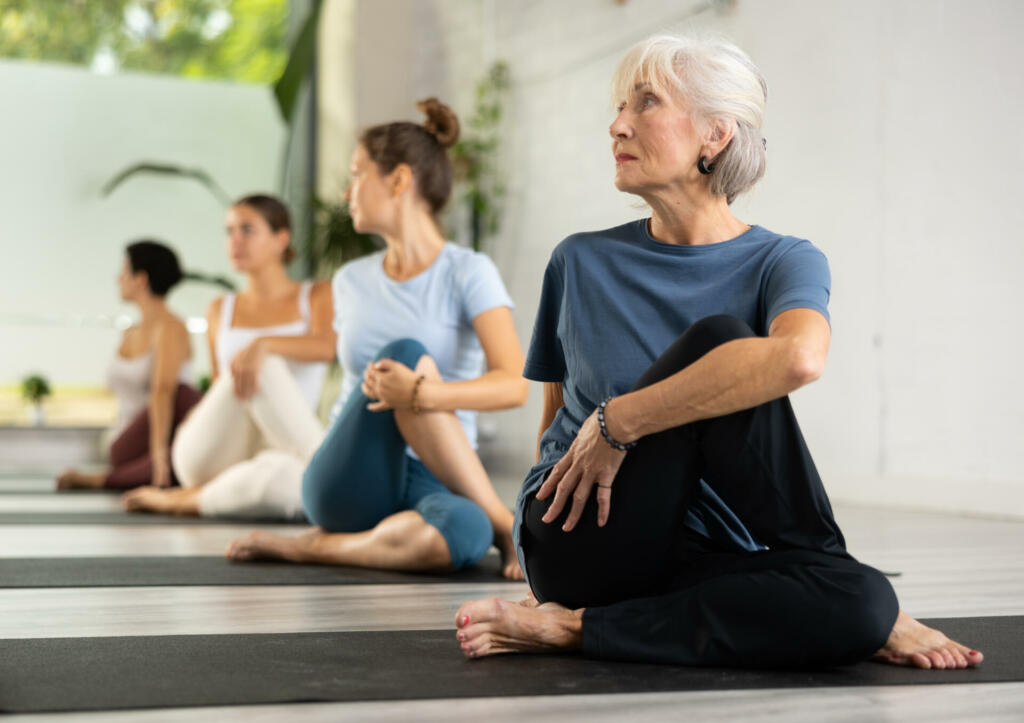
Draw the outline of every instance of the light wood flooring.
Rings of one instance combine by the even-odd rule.
[[[1024,721],[1024,683],[1003,684],[539,697],[198,708],[7,717],[12,721],[246,721],[461,721],[740,721]],[[250,633],[450,628],[455,611],[463,601],[491,595],[520,596],[526,586],[500,583],[434,585],[282,586],[0,589],[0,638],[173,634]],[[885,571],[902,573],[892,580],[904,608],[920,617],[1024,614],[1024,523],[837,505],[836,513],[853,555]],[[0,526],[0,557],[220,554],[239,529],[231,527],[175,525],[172,519],[166,525],[124,526],[62,525]],[[47,477],[0,477],[0,512],[103,512],[117,509],[116,498],[99,495],[53,495]],[[498,480],[499,492],[511,502],[518,480]]]

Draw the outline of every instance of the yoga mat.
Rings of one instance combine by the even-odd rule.
[[[451,573],[424,573],[398,572],[323,565],[312,565],[270,561],[234,563],[221,556],[172,557],[27,558],[0,559],[0,588],[173,586],[296,585],[325,585],[501,582],[501,563],[498,554],[489,554],[475,567]]]
[[[262,520],[246,520],[240,519],[166,515],[146,513],[132,513],[118,511],[114,512],[0,512],[0,525],[205,525],[228,526],[236,525],[248,529],[261,525],[299,525],[309,527],[309,523],[304,521],[272,519]]]
[[[853,666],[819,671],[760,671],[680,667],[592,660],[575,655],[513,655],[475,660],[465,660],[454,638],[454,630],[238,635],[28,639],[0,639],[0,711],[7,713],[331,701],[349,701],[716,690],[1000,682],[1024,680],[1024,616],[934,620],[928,623],[986,652],[986,661],[980,668],[950,671],[925,671],[865,662]]]

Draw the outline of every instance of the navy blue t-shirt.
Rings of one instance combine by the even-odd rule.
[[[693,323],[710,315],[727,314],[745,321],[758,335],[766,336],[773,319],[783,311],[800,307],[819,311],[828,319],[830,275],[826,256],[807,240],[777,234],[756,225],[734,239],[707,245],[681,245],[662,243],[650,237],[647,218],[609,229],[570,235],[555,248],[545,272],[540,303],[523,376],[536,381],[562,383],[564,405],[541,438],[540,461],[528,473],[517,504],[517,535],[525,498],[539,488],[549,469],[564,455],[585,420],[605,397],[626,394],[645,370]],[[741,549],[761,549],[740,521],[704,481],[685,524],[716,542]]]

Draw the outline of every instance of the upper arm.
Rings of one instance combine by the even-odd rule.
[[[473,320],[473,326],[484,352],[488,371],[498,369],[511,372],[520,377],[524,363],[523,353],[516,333],[510,309],[505,306],[499,306],[480,313]]]
[[[223,301],[223,297],[218,297],[208,307],[206,316],[207,322],[207,339],[208,343],[211,369],[211,382],[217,379],[218,373],[217,356],[216,349],[219,330],[220,317]]]
[[[163,323],[157,333],[153,378],[151,385],[152,390],[164,389],[176,387],[182,365],[190,355],[190,342],[187,328],[181,320],[175,319]]]
[[[310,328],[310,335],[317,336],[329,336],[333,347],[336,341],[336,334],[333,327],[334,315],[332,288],[330,282],[320,281],[313,285],[310,295],[310,307],[311,311]]]
[[[822,313],[814,309],[802,308],[795,308],[780,312],[772,322],[769,331],[769,338],[787,341],[790,371],[801,385],[817,379],[823,372],[830,344],[830,324]]]
[[[543,427],[546,429],[550,424],[558,410],[564,405],[563,392],[563,385],[559,382],[545,382],[543,385],[544,392]]]

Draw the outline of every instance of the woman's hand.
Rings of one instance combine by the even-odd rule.
[[[592,491],[596,486],[598,506],[597,523],[602,528],[607,522],[610,511],[612,485],[626,453],[611,447],[602,436],[595,409],[583,424],[568,451],[554,467],[536,495],[536,499],[544,500],[554,492],[554,498],[542,520],[546,523],[553,522],[561,513],[567,500],[572,497],[571,509],[562,527],[563,531],[570,532],[576,525]]]
[[[160,488],[165,488],[170,487],[172,481],[171,474],[171,469],[168,457],[168,453],[165,451],[162,453],[154,453],[152,457],[152,477],[151,482],[153,486]]]
[[[258,377],[261,366],[267,355],[266,349],[261,339],[256,339],[238,352],[230,364],[230,370],[233,378],[235,395],[240,399],[247,399],[258,391]]]
[[[367,405],[367,409],[374,411],[410,409],[417,376],[414,371],[400,362],[387,358],[379,361],[368,363],[364,375],[362,390],[365,395],[374,401]]]

